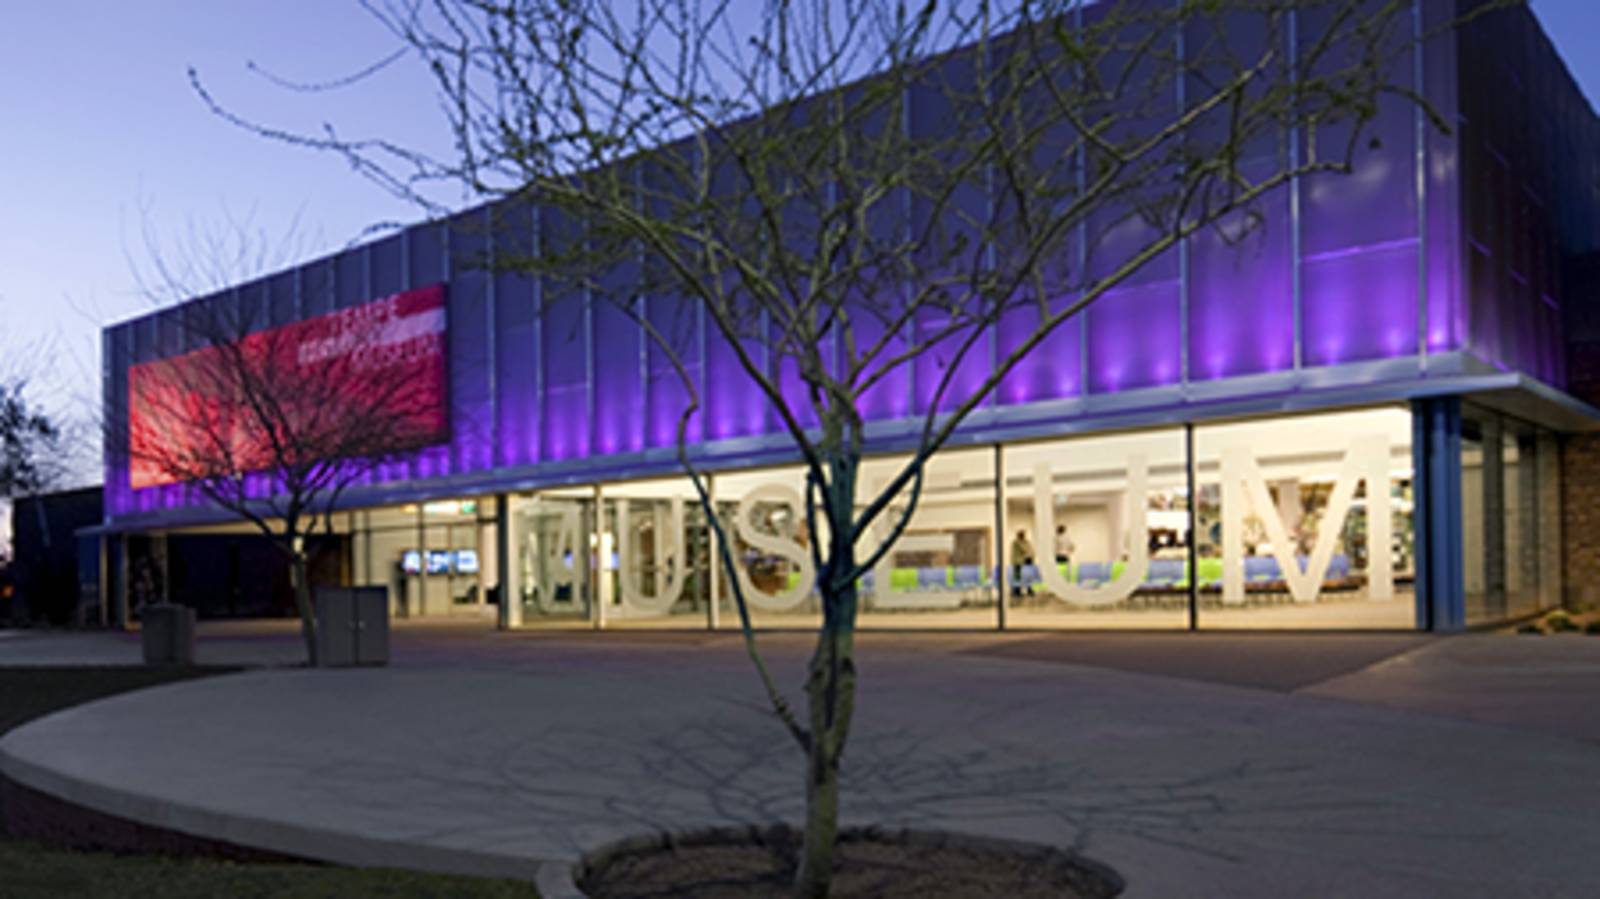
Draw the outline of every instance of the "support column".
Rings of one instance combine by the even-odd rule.
[[[1487,617],[1494,620],[1505,617],[1508,609],[1507,578],[1506,504],[1504,485],[1504,448],[1502,424],[1498,416],[1485,416],[1482,423],[1483,441],[1483,483],[1484,487],[1483,522]]]
[[[168,547],[168,535],[164,532],[152,536],[151,543],[152,554],[158,556],[158,568],[160,579],[158,601],[164,604],[170,603],[172,594],[170,584],[170,565]]]
[[[496,591],[499,598],[498,625],[500,629],[511,629],[521,626],[520,590],[513,592],[511,570],[511,523],[509,495],[501,492],[495,496],[494,546],[495,550]]]
[[[111,586],[109,581],[110,575],[110,540],[116,539],[100,533],[95,539],[98,575],[97,580],[99,625],[102,629],[109,627],[110,619]]]
[[[996,630],[1007,630],[1007,602],[1010,592],[1010,578],[1005,556],[1008,529],[1006,483],[1003,448],[999,443],[993,446],[994,459],[993,463],[995,474],[995,502],[994,506],[995,536],[992,553],[994,575],[993,580],[997,594],[997,607]],[[889,584],[883,584],[877,587],[887,591]]]
[[[607,548],[602,486],[596,483],[592,490],[594,519],[592,525],[589,557],[591,561],[590,581],[591,585],[590,595],[593,602],[591,609],[591,618],[595,630],[605,630],[608,608],[611,598],[609,579],[606,575]]]
[[[119,628],[126,630],[131,624],[129,616],[129,576],[130,572],[129,551],[129,538],[126,532],[115,535],[117,550],[115,587],[116,623]]]
[[[1187,577],[1188,630],[1195,631],[1199,629],[1199,619],[1198,542],[1199,538],[1197,472],[1198,461],[1195,452],[1193,422],[1186,422],[1184,426],[1185,454],[1185,473],[1187,496]]]
[[[1413,405],[1413,466],[1416,620],[1418,628],[1438,632],[1460,631],[1465,625],[1465,595],[1462,526],[1461,420],[1459,399],[1451,397],[1416,401]]]
[[[711,516],[715,516],[716,504],[716,484],[715,475],[705,475],[707,494],[710,499],[709,509],[707,513],[708,547],[708,566],[707,579],[709,595],[707,614],[707,625],[709,630],[716,631],[720,625],[719,595],[722,577],[721,545],[715,528],[711,526]]]
[[[418,501],[417,506],[416,531],[416,544],[419,560],[417,573],[407,580],[408,601],[404,604],[406,613],[403,617],[425,617],[428,569],[425,502]]]

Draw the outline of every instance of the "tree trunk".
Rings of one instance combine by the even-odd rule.
[[[848,621],[835,621],[826,626],[810,665],[807,687],[812,736],[806,768],[806,815],[804,843],[795,883],[797,895],[809,899],[825,899],[829,894],[834,865],[839,817],[839,764],[853,714],[856,677],[853,660],[853,636],[855,588],[852,584],[834,607],[849,611]]]
[[[304,545],[304,538],[297,536],[292,540],[290,564],[290,577],[295,596],[296,607],[300,618],[302,637],[305,643],[309,667],[317,667],[319,663],[316,635],[316,628],[309,583],[308,560]]]
[[[836,848],[838,825],[838,755],[830,758],[821,745],[823,741],[815,740],[808,757],[806,785],[806,815],[804,840],[799,868],[796,875],[796,894],[807,899],[824,899],[829,895]]]

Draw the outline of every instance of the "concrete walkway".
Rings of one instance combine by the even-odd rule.
[[[1364,668],[1330,663],[1331,679],[1307,685],[1294,676],[1246,687],[1217,676],[1142,673],[1133,661],[1156,650],[1133,641],[1118,663],[1114,637],[888,635],[864,638],[859,722],[845,762],[848,820],[944,828],[1071,845],[1120,869],[1135,896],[1588,896],[1600,894],[1600,722],[1567,725],[1559,702],[1513,715],[1507,686],[1481,715],[1448,673],[1466,667],[1471,684],[1500,683],[1492,668],[1512,672],[1515,689],[1586,702],[1600,686],[1600,639],[1474,637],[1395,644]],[[553,885],[582,851],[624,835],[717,822],[798,819],[801,759],[766,712],[737,642],[722,636],[627,634],[528,637],[465,632],[400,638],[393,669],[348,671],[264,670],[143,691],[65,711],[20,729],[0,741],[0,771],[27,786],[114,815],[228,841],[332,861],[533,876]],[[799,684],[806,640],[795,635],[767,641],[782,684]],[[1187,669],[1216,674],[1225,655],[1246,659],[1259,635],[1239,635]],[[1306,657],[1361,655],[1328,643]]]

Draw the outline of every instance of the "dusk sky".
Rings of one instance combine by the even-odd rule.
[[[216,118],[203,107],[189,85],[186,69],[193,65],[221,103],[271,125],[312,132],[328,121],[350,135],[379,134],[413,144],[436,145],[438,117],[425,75],[404,61],[349,89],[306,94],[278,87],[246,64],[301,83],[341,78],[392,52],[393,39],[356,5],[323,0],[143,0],[133,3],[58,0],[54,3],[13,5],[0,38],[0,123],[0,203],[0,377],[25,371],[33,375],[38,399],[57,415],[82,415],[98,403],[98,332],[101,325],[137,314],[150,306],[139,294],[129,263],[145,264],[147,227],[174,253],[189,232],[214,233],[231,219],[278,243],[295,228],[289,258],[275,258],[273,269],[341,248],[376,221],[417,219],[419,213],[353,173],[337,158],[262,140]],[[1534,9],[1592,102],[1600,92],[1600,11],[1595,0],[1534,0]]]

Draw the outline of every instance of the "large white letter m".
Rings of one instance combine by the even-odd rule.
[[[1389,481],[1389,441],[1386,435],[1365,435],[1351,438],[1326,510],[1318,526],[1314,547],[1303,570],[1289,535],[1250,447],[1238,445],[1225,448],[1221,453],[1222,498],[1223,602],[1240,604],[1245,600],[1244,524],[1247,511],[1253,511],[1264,524],[1270,547],[1291,595],[1296,602],[1314,602],[1320,592],[1359,482],[1366,480],[1367,592],[1370,600],[1385,601],[1393,598],[1392,514]]]

